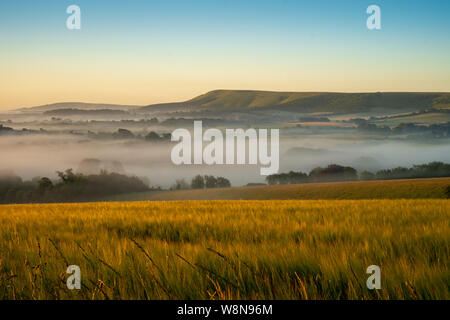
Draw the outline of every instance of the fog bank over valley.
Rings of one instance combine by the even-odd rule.
[[[176,143],[171,141],[171,133],[178,128],[193,129],[194,120],[201,120],[204,128],[216,128],[224,132],[228,128],[280,129],[279,172],[298,171],[308,172],[314,168],[331,164],[350,166],[360,171],[370,171],[437,161],[450,162],[450,95],[445,93],[381,93],[367,94],[293,93],[217,90],[184,102],[153,105],[142,107],[105,104],[62,103],[23,109],[0,114],[0,171],[11,171],[25,179],[43,177],[56,178],[56,172],[71,168],[76,172],[88,173],[103,170],[142,177],[149,181],[150,185],[168,188],[179,178],[188,181],[197,174],[223,176],[229,179],[234,186],[265,182],[265,176],[261,176],[260,169],[263,165],[174,165],[171,160],[171,151]],[[87,159],[94,160],[89,168],[89,162],[81,163]],[[203,148],[209,143],[204,141]]]

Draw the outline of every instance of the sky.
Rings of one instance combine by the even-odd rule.
[[[403,91],[450,91],[450,1],[385,0],[318,0],[314,1],[288,0],[163,0],[159,1],[147,0],[110,1],[96,0],[32,0],[6,1],[0,1],[0,109],[4,110],[67,101],[144,105],[163,102],[182,101],[215,89],[247,89],[281,91],[324,91],[347,92]],[[74,4],[81,8],[81,30],[70,30],[66,27],[67,7]],[[369,15],[365,12],[369,5],[378,5],[381,10],[381,30],[369,30],[365,24]]]

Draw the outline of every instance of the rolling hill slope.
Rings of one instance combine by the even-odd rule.
[[[285,92],[238,90],[215,90],[183,102],[153,104],[146,106],[107,104],[72,102],[63,102],[14,110],[26,113],[37,113],[61,109],[96,110],[104,109],[127,111],[135,111],[144,113],[151,112],[162,112],[206,110],[220,112],[266,110],[274,110],[307,113],[319,112],[343,114],[348,113],[357,113],[380,112],[394,113],[418,111],[429,109],[450,109],[450,93],[380,93],[344,93],[322,92]]]
[[[178,103],[153,105],[140,108],[139,111],[159,111],[163,108],[174,109],[197,110],[195,109],[222,111],[245,111],[271,109],[277,110],[299,112],[303,113],[318,112],[347,113],[355,113],[381,111],[393,112],[423,110],[433,108],[447,108],[450,104],[450,94],[446,93],[346,93],[316,92],[282,92],[235,90],[215,90],[199,96],[187,101]]]

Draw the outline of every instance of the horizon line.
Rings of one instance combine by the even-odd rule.
[[[4,108],[3,111],[16,111],[22,109],[28,109],[38,107],[48,106],[56,104],[72,103],[87,104],[112,105],[118,106],[141,107],[148,107],[148,106],[165,104],[180,103],[188,102],[198,97],[209,94],[214,92],[227,91],[244,92],[287,93],[291,94],[300,93],[345,94],[362,94],[385,93],[393,93],[428,94],[450,94],[450,91],[293,91],[271,90],[249,89],[214,89],[201,94],[195,96],[186,100],[180,101],[173,101],[159,102],[147,104],[128,104],[109,102],[97,102],[75,101],[60,101],[52,102],[44,104],[16,107],[13,109]]]

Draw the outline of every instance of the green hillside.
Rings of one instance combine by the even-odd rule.
[[[154,111],[161,112],[183,110],[187,111],[198,110],[209,110],[221,112],[234,111],[269,110],[289,111],[303,113],[321,112],[338,113],[357,113],[380,112],[393,113],[417,111],[433,108],[438,109],[450,109],[450,93],[343,93],[321,92],[285,92],[238,90],[215,90],[183,102],[154,104],[142,107],[130,105],[98,104],[75,102],[65,102],[20,109],[16,111],[27,112],[44,112],[59,109],[68,109],[91,110],[102,109],[145,112]]]
[[[260,91],[238,90],[215,90],[199,96],[185,102],[175,104],[179,108],[183,106],[187,109],[209,109],[219,111],[274,109],[279,110],[301,112],[307,113],[314,112],[353,113],[385,111],[394,112],[423,110],[431,108],[448,108],[450,104],[450,94],[446,93],[351,93],[309,92],[280,92]],[[140,109],[149,111],[156,107],[161,107],[161,105],[152,105]]]

